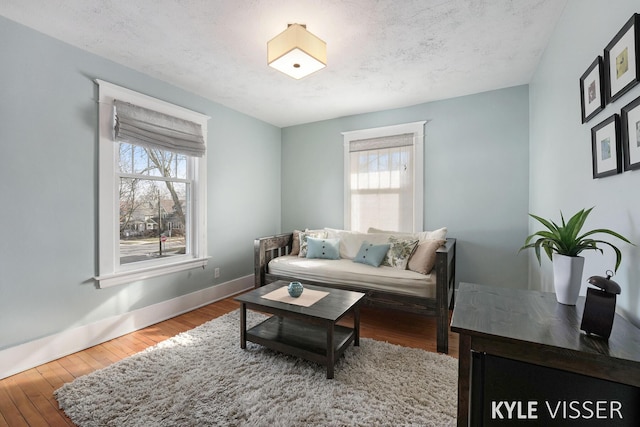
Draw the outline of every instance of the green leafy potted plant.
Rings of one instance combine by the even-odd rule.
[[[578,255],[585,250],[594,250],[604,253],[599,244],[611,247],[616,255],[615,271],[619,268],[622,258],[622,253],[618,248],[609,242],[591,237],[592,235],[600,233],[611,235],[627,243],[631,243],[627,238],[609,229],[596,229],[581,233],[582,228],[589,214],[593,208],[580,210],[566,222],[561,211],[561,225],[532,214],[528,214],[544,225],[548,230],[539,231],[527,237],[524,245],[520,250],[533,248],[539,263],[541,264],[541,251],[542,249],[553,263],[554,275],[554,285],[558,302],[568,305],[575,305],[579,294],[584,263],[584,258]]]

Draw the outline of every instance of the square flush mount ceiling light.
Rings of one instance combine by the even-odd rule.
[[[306,30],[306,25],[296,24],[290,24],[287,29],[275,37],[267,43],[268,59],[268,65],[296,79],[300,79],[325,67],[326,65],[326,43]]]

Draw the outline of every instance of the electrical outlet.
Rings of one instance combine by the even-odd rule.
[[[220,276],[220,268],[215,268],[214,273],[214,278],[219,278]]]

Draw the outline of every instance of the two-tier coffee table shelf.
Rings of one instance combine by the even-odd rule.
[[[277,351],[306,359],[326,366],[327,378],[333,378],[336,360],[341,356],[351,343],[359,346],[359,307],[365,297],[364,293],[325,288],[317,286],[305,285],[305,289],[327,292],[326,296],[308,307],[267,299],[263,297],[276,290],[287,286],[289,282],[277,281],[236,297],[241,304],[240,314],[241,348],[245,349],[247,340]],[[246,308],[274,315],[261,323],[247,330]],[[353,327],[339,326],[337,322],[351,312],[353,315]]]

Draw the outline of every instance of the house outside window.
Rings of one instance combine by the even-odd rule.
[[[206,265],[206,160],[205,156],[208,116],[102,81],[97,80],[99,88],[99,261],[97,280],[101,288],[112,286]]]
[[[191,205],[190,194],[194,181],[189,165],[190,160],[188,156],[155,148],[149,148],[123,142],[115,142],[119,145],[118,168],[117,175],[119,179],[119,240],[120,264],[143,262],[154,258],[173,257],[187,253],[187,232],[191,227],[189,217]]]
[[[343,132],[344,142],[344,166],[345,186],[344,193],[345,219],[345,229],[356,231],[365,232],[370,228],[393,231],[410,232],[423,231],[423,163],[424,127],[425,121],[412,123],[347,132]]]

